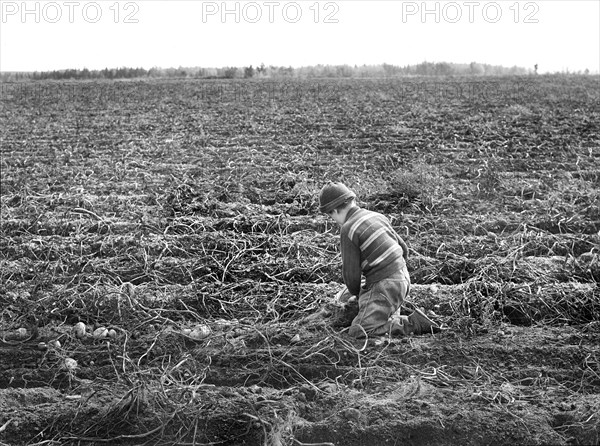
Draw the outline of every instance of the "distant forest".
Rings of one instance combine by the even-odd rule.
[[[319,65],[295,68],[291,67],[269,66],[262,64],[258,66],[211,68],[194,67],[164,68],[105,68],[100,70],[78,69],[69,69],[49,71],[21,72],[6,72],[0,73],[0,78],[4,81],[35,80],[122,79],[147,78],[187,78],[210,79],[276,78],[361,78],[384,77],[425,76],[491,76],[536,74],[537,70],[537,65],[529,69],[515,66],[511,67],[496,66],[474,62],[467,64],[440,62],[424,62],[415,65],[397,66],[388,64],[372,65]]]

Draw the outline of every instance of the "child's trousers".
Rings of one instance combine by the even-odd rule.
[[[404,269],[390,277],[377,282],[369,286],[363,286],[360,291],[358,298],[359,313],[353,320],[349,330],[350,337],[361,338],[367,335],[372,336],[377,336],[386,334],[390,332],[390,316],[396,312],[408,294],[410,287],[410,280],[408,271]]]

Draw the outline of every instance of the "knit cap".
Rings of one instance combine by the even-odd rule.
[[[321,190],[319,198],[320,205],[319,210],[324,213],[329,213],[336,209],[350,198],[356,198],[356,194],[352,191],[341,182],[333,182],[329,181]]]

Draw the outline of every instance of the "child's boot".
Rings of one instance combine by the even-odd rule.
[[[427,317],[421,310],[415,309],[412,314],[408,316],[409,325],[411,329],[413,334],[424,334],[439,333],[441,330],[439,325]]]
[[[391,320],[390,329],[390,333],[392,336],[397,335],[406,336],[412,333],[413,329],[412,325],[409,320],[409,317],[404,315],[394,315]]]

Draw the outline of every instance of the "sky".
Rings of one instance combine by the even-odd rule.
[[[0,0],[0,71],[42,71],[73,68],[98,69],[124,67],[209,67],[273,65],[298,67],[321,64],[375,65],[386,63],[401,66],[427,62],[481,63],[532,68],[537,63],[539,72],[580,71],[600,72],[600,0],[467,0],[463,1],[343,0],[186,1],[168,0],[58,0],[54,1]]]

